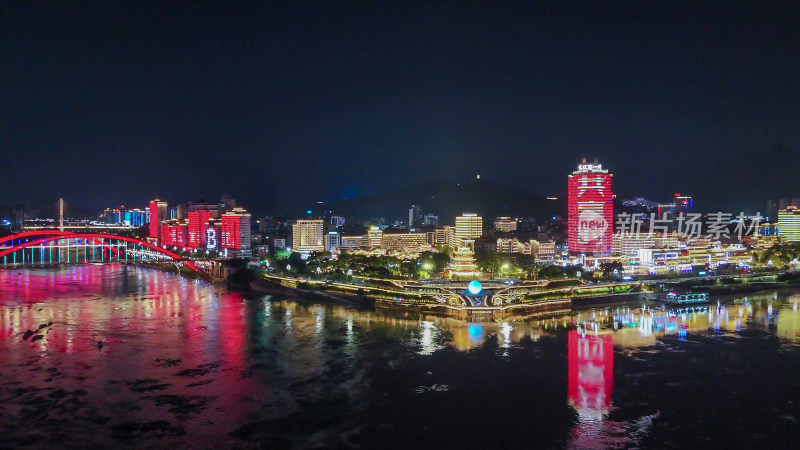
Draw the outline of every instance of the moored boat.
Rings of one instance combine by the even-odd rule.
[[[686,293],[680,294],[673,292],[669,292],[664,300],[665,303],[676,304],[700,304],[707,303],[710,301],[708,293]]]

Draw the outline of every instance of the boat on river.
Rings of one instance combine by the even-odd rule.
[[[681,305],[688,304],[702,304],[709,303],[710,299],[708,293],[685,293],[679,294],[674,292],[670,292],[662,301],[666,303],[673,304]]]

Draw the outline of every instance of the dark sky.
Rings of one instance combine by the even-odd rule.
[[[582,156],[597,157],[614,172],[617,193],[663,200],[689,181],[681,179],[682,168],[782,144],[796,148],[800,142],[800,2],[644,2],[372,2],[216,2],[23,2],[0,2],[0,147],[1,163],[0,204],[50,205],[60,196],[82,206],[142,205],[156,194],[172,203],[229,193],[258,214],[298,210],[312,202],[388,190],[422,180],[467,178],[475,173],[540,194],[563,194],[566,177]],[[661,182],[647,183],[641,174],[649,173]]]

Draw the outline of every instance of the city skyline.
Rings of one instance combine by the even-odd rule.
[[[572,6],[568,4],[496,4],[489,7],[409,2],[384,8],[305,4],[206,7],[165,3],[149,10],[134,4],[88,3],[84,9],[47,1],[36,5],[8,5],[4,11],[2,76],[9,89],[3,90],[3,135],[0,150],[11,170],[0,188],[0,203],[46,206],[61,196],[82,207],[101,207],[161,196],[184,199],[230,192],[253,210],[289,212],[314,203],[389,191],[427,180],[456,181],[475,173],[536,194],[564,196],[562,172],[582,157],[601,159],[620,179],[615,188],[621,195],[654,199],[672,192],[694,192],[700,203],[721,209],[757,209],[768,198],[790,196],[800,188],[789,170],[800,162],[798,112],[800,69],[796,25],[800,7],[796,2],[725,4],[629,4]],[[733,173],[742,187],[737,192],[719,184]],[[782,178],[782,183],[763,183],[770,177]]]
[[[462,449],[469,448],[799,448],[800,360],[800,1],[462,1],[338,2],[41,0],[3,3],[0,12],[0,351],[2,358],[0,448],[252,448]]]

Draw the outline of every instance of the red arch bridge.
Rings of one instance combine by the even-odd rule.
[[[174,263],[178,268],[185,267],[196,272],[203,278],[209,280],[215,278],[212,274],[219,271],[219,264],[215,262],[190,260],[174,252],[139,239],[102,233],[80,233],[55,230],[36,230],[17,233],[0,238],[0,266],[9,267],[40,265],[93,263],[98,262],[123,262],[134,263],[157,262]]]

